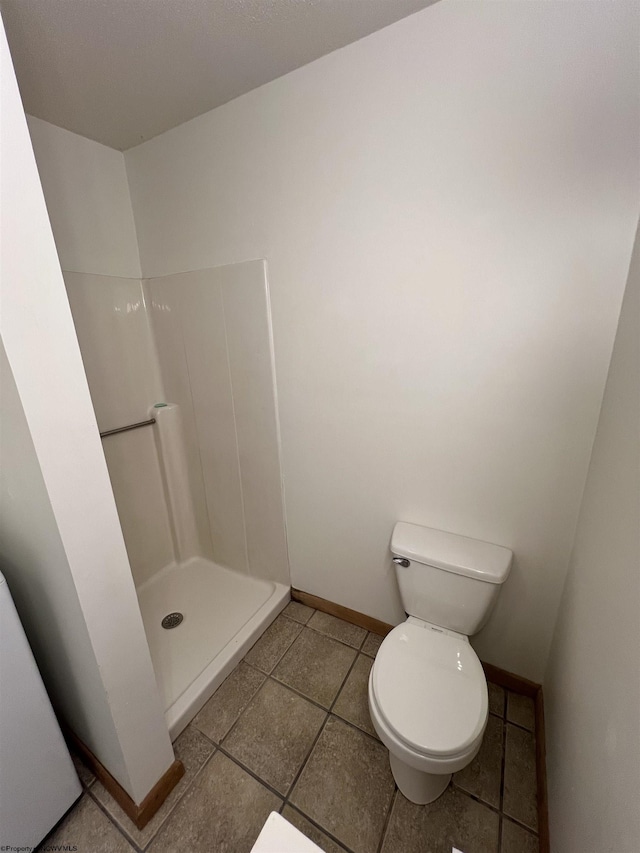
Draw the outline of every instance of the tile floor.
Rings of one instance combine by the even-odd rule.
[[[77,763],[85,793],[45,842],[49,845],[74,845],[79,853],[130,853],[134,850],[152,853],[198,852],[243,853],[250,850],[270,810],[277,810],[328,853],[450,853],[452,845],[467,853],[538,853],[533,701],[490,684],[490,718],[481,751],[472,764],[455,775],[449,788],[434,804],[422,807],[410,803],[396,790],[385,749],[376,736],[368,714],[367,679],[382,637],[292,601],[244,658],[174,744],[176,753],[185,765],[186,774],[147,828],[138,831],[91,773]]]

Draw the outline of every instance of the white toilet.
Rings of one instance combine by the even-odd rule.
[[[368,693],[371,718],[378,735],[389,751],[391,768],[398,787],[407,799],[418,804],[432,803],[445,790],[452,774],[471,762],[480,748],[488,716],[488,693],[483,668],[468,639],[485,624],[510,569],[513,555],[508,548],[400,521],[394,528],[391,545],[402,602],[408,619],[389,633],[382,643],[371,670]]]

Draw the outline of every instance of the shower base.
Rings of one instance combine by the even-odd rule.
[[[180,565],[172,564],[164,568],[138,588],[138,598],[157,682],[165,709],[165,718],[173,741],[207,701],[241,658],[290,599],[290,587],[278,583],[257,579],[222,567],[203,558],[195,557]],[[182,613],[185,619],[176,627],[169,630],[162,627],[163,617],[175,612]]]

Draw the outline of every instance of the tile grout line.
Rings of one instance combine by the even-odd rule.
[[[388,751],[387,747],[382,742],[377,736],[372,735],[352,722],[342,717],[337,712],[331,712],[331,716],[340,722],[355,730],[357,732],[364,735],[379,746],[381,746]]]
[[[322,705],[316,700],[303,693],[296,688],[279,679],[275,674],[275,670],[278,664],[276,664],[270,673],[266,673],[247,661],[243,658],[243,662],[261,675],[265,677],[265,681],[271,679],[280,685],[285,687],[326,713],[332,714],[340,720],[360,732],[366,735],[377,743],[381,743],[378,737],[371,734],[333,711],[333,708],[339,697],[353,668],[354,668],[360,655],[362,655],[368,660],[374,660],[363,651],[357,651],[354,647],[342,644],[353,651],[356,651],[356,655],[336,695],[329,708]],[[243,708],[238,717],[224,737],[228,735],[235,726],[239,719],[244,713],[247,707]],[[263,686],[262,684],[249,700],[248,705]]]
[[[275,675],[276,666],[269,675],[244,661],[250,666],[261,674],[265,676],[265,681],[269,679],[286,688],[307,701],[327,714],[331,714],[357,731],[366,735],[377,743],[381,743],[379,739],[365,730],[333,711],[333,709],[357,661],[361,654],[368,660],[369,656],[362,652],[359,652],[351,646],[346,646],[357,653],[356,654],[336,694],[329,707],[324,706],[315,699],[302,692],[298,689],[283,681]],[[247,708],[244,708],[225,737],[229,734]],[[257,693],[264,686],[263,684],[249,701],[251,702]]]
[[[356,662],[359,657],[360,653],[357,649],[355,656],[333,700],[329,708],[329,713],[332,713],[334,707],[348,680],[351,673],[355,666]]]
[[[516,723],[510,720],[505,718],[505,725],[510,725],[535,737],[535,731],[524,726],[518,723]]]
[[[271,675],[266,678],[270,679],[280,686],[284,687],[324,712],[328,714],[330,713],[330,708],[322,705],[316,700],[308,696],[297,689],[275,677],[275,675]]]
[[[533,829],[520,821],[503,812],[497,807],[486,801],[477,795],[470,792],[461,787],[453,780],[450,785],[458,792],[490,810],[499,816],[507,818],[531,834],[537,837],[538,833]]]
[[[515,693],[507,688],[504,688],[505,696],[505,703],[504,716],[505,724],[509,724],[528,732],[535,736],[535,716],[534,717],[534,723],[532,728],[530,728],[509,718],[509,695],[513,695],[520,696],[520,698],[527,698],[533,701],[532,697],[524,697],[520,694]],[[535,715],[535,709],[533,714]]]
[[[144,848],[136,842],[134,840],[129,834],[125,828],[121,826],[114,816],[112,816],[104,804],[94,796],[90,796],[94,803],[99,809],[106,816],[110,822],[133,848],[139,853],[144,853]]]
[[[174,804],[169,810],[145,845],[139,844],[108,810],[106,806],[93,794],[91,798],[112,823],[133,847],[140,853],[144,853],[159,834],[195,781],[218,750],[219,747],[209,738],[197,729],[196,729],[213,747],[213,751],[205,760]],[[113,799],[110,794],[106,792],[109,797]]]
[[[390,822],[392,813],[399,791],[399,790],[394,780],[394,788],[389,807],[382,830],[379,842],[376,849],[377,853],[381,853]]]
[[[309,816],[293,803],[290,798],[300,777],[309,761],[317,743],[325,729],[330,719],[333,715],[327,712],[327,716],[316,737],[311,747],[293,781],[285,797],[284,806],[288,805],[296,810],[325,834],[337,843],[344,849],[351,853],[351,849],[341,842],[320,824]]]
[[[261,785],[266,788],[280,800],[285,802],[285,795],[279,791],[270,783],[259,777],[256,772],[251,769],[247,765],[243,764],[241,760],[229,753],[223,746],[219,745],[217,749],[222,754],[250,776]]]
[[[299,625],[303,628],[307,628],[315,633],[319,635],[335,641],[357,652],[361,652],[364,643],[369,632],[363,628],[365,635],[359,646],[355,646],[344,641],[334,636],[321,631],[309,624],[311,617],[308,623],[301,623],[288,616],[282,610],[280,614],[289,621]],[[320,612],[322,611],[314,611],[314,613]],[[354,627],[360,627],[359,625]]]
[[[299,626],[300,630],[285,649],[275,663],[269,672],[266,672],[255,665],[246,660],[246,656],[242,658],[234,668],[227,678],[231,675],[240,664],[242,662],[249,666],[255,671],[261,674],[265,680],[250,698],[222,739],[223,740],[233,731],[241,718],[245,713],[247,709],[257,695],[264,687],[268,679],[272,679],[281,685],[283,683],[273,677],[273,673],[279,664],[301,634],[305,626],[302,624],[288,617],[284,617],[290,622]],[[264,635],[265,631],[252,647],[253,649]],[[282,610],[276,619],[280,616],[285,616]],[[274,624],[276,620],[273,621],[269,627]],[[219,688],[224,684],[224,680]],[[211,698],[216,694],[216,690]],[[215,742],[209,738],[213,744]],[[247,654],[252,650],[250,648]],[[322,710],[327,711],[323,707]]]
[[[307,626],[319,633],[329,637],[350,646],[358,651],[360,651],[368,635],[369,631],[361,626],[354,625],[343,620],[330,614],[324,614],[330,616],[340,622],[344,623],[360,630],[364,631],[364,635],[358,646],[354,646],[329,634],[321,631],[310,625],[314,615],[320,612],[316,609],[308,621]]]
[[[264,688],[270,676],[264,673],[260,673],[266,677],[263,682],[247,702],[238,715],[228,730],[223,736],[219,742],[215,741],[203,732],[201,733],[219,748],[222,749],[222,743],[231,733],[235,729],[239,722],[256,697]]]
[[[502,852],[503,821],[504,819],[504,789],[505,779],[506,757],[506,746],[507,724],[506,719],[508,704],[508,691],[504,689],[503,708],[503,716],[502,723],[503,727],[502,736],[501,776],[500,783],[499,808],[498,843],[498,850]]]
[[[281,661],[284,656],[298,638],[306,626],[289,618],[290,617],[284,617],[282,610],[276,618],[256,641],[252,647],[246,652],[247,656],[263,638],[268,630],[274,625],[279,617],[282,616],[287,619],[287,621],[301,628],[277,659],[269,672],[265,672],[255,665],[249,664],[250,665],[267,675],[271,674]],[[246,655],[241,659],[246,661]]]
[[[323,711],[325,718],[301,764],[301,765],[288,789],[286,795],[280,792],[245,764],[238,758],[232,755],[224,746],[222,742],[217,742],[203,732],[197,729],[214,747],[214,752],[219,751],[235,764],[245,771],[261,784],[266,787],[280,799],[283,801],[282,809],[287,803],[294,807],[289,798],[318,740],[331,716],[337,716],[331,714],[327,709],[312,701],[313,705]],[[271,676],[267,676],[263,684],[249,701],[227,733],[223,737],[223,741],[231,732],[257,694]],[[290,689],[302,698],[307,699],[306,697],[275,679],[271,679],[287,689]],[[357,731],[367,734],[355,726]],[[212,753],[206,763],[212,758]]]
[[[319,729],[310,747],[284,796],[285,804],[289,803],[290,799],[289,799],[299,779],[311,756],[316,745],[330,718],[330,714],[327,712],[325,719]]]
[[[535,830],[518,819],[511,816],[503,812],[502,815],[503,819],[508,820],[527,832],[528,834],[532,835],[537,839],[539,839],[539,833]]]
[[[289,789],[285,798],[285,805],[289,805],[293,808],[297,807],[290,801],[290,797],[293,792],[298,781],[309,761],[317,743],[325,729],[328,723],[332,717],[345,723],[357,731],[369,737],[377,743],[380,743],[358,727],[353,725],[339,717],[333,713],[333,708],[343,690],[361,652],[355,649],[356,654],[331,704],[325,720],[318,733],[313,743]],[[334,840],[339,841],[334,837],[321,826],[317,824],[303,812],[299,809],[297,809],[301,814]],[[361,645],[363,644],[368,633],[367,631]],[[347,850],[346,846],[338,842],[342,846]],[[383,834],[386,827],[386,821],[383,830]]]
[[[216,754],[220,749],[207,738],[214,747],[212,752],[203,763],[196,773],[191,781],[159,826],[157,830],[142,849],[142,853],[147,850],[157,839],[166,826],[180,804],[196,781],[201,775],[206,767],[212,760]]]
[[[490,810],[500,817],[502,813],[499,808],[484,800],[477,795],[470,792],[459,786],[456,782],[452,780],[449,785],[456,791]]]
[[[293,808],[295,808],[294,804],[290,801],[290,797],[293,792],[298,781],[308,763],[317,743],[331,718],[342,719],[333,714],[332,710],[346,684],[351,673],[360,654],[359,650],[351,648],[356,653],[352,662],[340,685],[328,710],[324,708],[321,709],[326,712],[326,717],[301,765],[292,782],[285,796],[285,805],[289,804]],[[293,691],[314,704],[316,703],[297,691]],[[352,726],[355,730],[367,735],[367,733],[357,727]],[[297,810],[308,819],[310,819],[303,811]],[[318,825],[326,835],[326,830]],[[286,685],[282,685],[289,689],[293,689]],[[363,641],[366,637],[368,632],[366,632]],[[274,680],[281,684],[275,677]]]
[[[502,815],[534,835],[538,838],[539,836],[539,826],[535,829],[528,825],[518,818],[504,811],[504,804],[501,800],[501,813]],[[535,733],[521,727],[521,726],[512,723],[505,718],[504,733],[505,746],[504,749],[504,762],[506,767],[506,742],[508,727],[511,726],[515,729],[523,732],[532,736],[535,745]],[[536,773],[537,771],[537,758],[536,760]],[[504,786],[504,774],[503,776],[503,788]]]
[[[278,679],[274,676],[267,676],[266,680],[270,679],[279,685],[289,690],[326,714],[334,717],[341,722],[358,732],[366,736],[377,744],[382,745],[382,743],[377,736],[372,735],[352,722],[342,717],[336,712],[332,710],[339,697],[344,686],[344,682],[338,692],[329,709],[295,688]],[[355,664],[355,660],[345,678],[345,682],[349,675],[351,670]],[[244,714],[245,708],[240,714]],[[232,727],[235,727],[235,721]]]
[[[325,829],[316,821],[310,817],[297,806],[288,801],[283,805],[283,809],[287,805],[325,835],[329,838],[347,853],[353,853],[352,849],[346,845],[330,832]]]
[[[106,816],[110,823],[126,841],[126,842],[132,846],[137,853],[143,853],[143,848],[137,844],[110,814],[104,805],[94,796],[90,795],[87,788],[85,792],[102,813]]]

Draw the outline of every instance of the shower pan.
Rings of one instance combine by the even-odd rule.
[[[68,273],[65,279],[149,646],[169,730],[173,740],[200,709],[237,662],[290,599],[290,589],[279,450],[279,431],[266,262],[253,261],[144,281]]]
[[[289,588],[279,583],[257,579],[223,567],[201,557],[194,557],[184,563],[166,567],[138,588],[139,601],[158,685],[166,710],[166,719],[173,740],[199,710],[289,598]],[[183,620],[175,629],[167,630],[162,623],[169,607],[174,608],[183,616]]]

